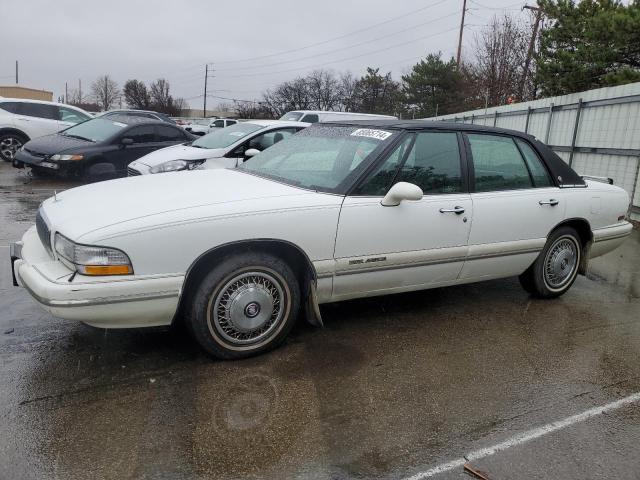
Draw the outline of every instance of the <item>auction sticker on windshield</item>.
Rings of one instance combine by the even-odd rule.
[[[358,129],[351,133],[351,136],[355,136],[372,138],[380,140],[386,140],[393,133],[385,131],[374,129]]]

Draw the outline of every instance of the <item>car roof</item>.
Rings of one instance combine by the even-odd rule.
[[[535,138],[532,135],[519,131],[489,126],[440,121],[420,120],[394,120],[390,119],[368,120],[355,119],[353,120],[346,120],[332,121],[319,123],[319,125],[343,125],[358,126],[370,128],[388,128],[410,130],[435,129],[452,131],[466,131],[470,132],[474,131],[500,133],[531,139]]]
[[[39,100],[19,98],[1,97],[0,95],[0,102],[15,102],[32,103],[59,106],[67,107],[73,109],[78,110],[84,113],[90,113],[85,111],[81,108],[73,105],[62,103]]]
[[[289,126],[293,127],[308,126],[312,124],[306,122],[292,121],[270,120],[248,120],[240,123],[246,123],[258,125],[265,127],[274,126],[278,126],[287,127]]]
[[[165,126],[168,125],[172,125],[158,119],[153,119],[145,117],[134,116],[128,115],[121,115],[115,114],[106,119],[99,117],[94,118],[109,121],[123,123],[131,126],[132,125],[142,124],[161,125]]]

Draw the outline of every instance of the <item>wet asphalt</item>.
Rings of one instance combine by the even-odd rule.
[[[217,362],[202,354],[186,334],[177,329],[103,330],[56,319],[39,308],[24,290],[11,286],[7,243],[18,238],[32,224],[39,201],[75,184],[67,181],[35,179],[0,163],[0,254],[6,257],[0,264],[0,479],[231,479],[250,478],[289,479],[404,478],[510,439],[518,434],[640,392],[640,230],[618,250],[592,262],[589,277],[579,277],[570,292],[555,301],[531,299],[513,279],[340,303],[322,307],[324,330],[299,322],[285,345],[274,352],[244,361]],[[640,479],[640,402],[619,408],[471,463],[491,479]],[[460,466],[432,478],[469,478]]]

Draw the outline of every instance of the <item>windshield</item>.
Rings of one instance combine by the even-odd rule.
[[[62,131],[61,134],[67,136],[98,142],[105,140],[109,138],[127,126],[127,124],[119,122],[102,117],[89,120]]]
[[[251,133],[264,128],[263,126],[250,123],[241,123],[223,129],[219,129],[213,132],[203,136],[192,143],[192,146],[202,148],[212,149],[217,148],[224,148],[229,146]]]
[[[355,172],[366,167],[366,161],[375,149],[395,137],[393,132],[379,129],[366,129],[355,127],[313,126],[267,149],[238,167],[239,170],[248,172],[308,189],[332,192],[337,192],[342,183]]]
[[[293,121],[299,121],[303,115],[303,112],[299,112],[293,111],[292,112],[288,112],[279,119],[280,120]]]

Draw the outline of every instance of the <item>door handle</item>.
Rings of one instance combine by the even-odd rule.
[[[453,209],[449,209],[441,208],[439,210],[440,213],[454,213],[458,215],[459,215],[465,212],[465,210],[464,208],[459,206],[455,206]]]
[[[555,206],[559,204],[559,201],[555,199],[551,199],[547,201],[540,200],[542,201],[539,201],[539,205],[546,205]]]

